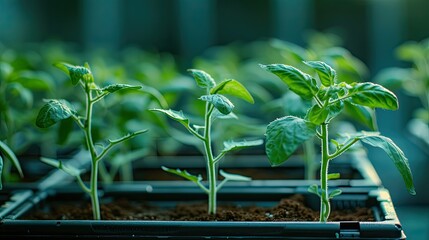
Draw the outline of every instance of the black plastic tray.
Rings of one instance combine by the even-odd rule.
[[[33,193],[31,190],[4,190],[0,191],[0,219],[4,218],[5,217],[31,197]]]
[[[388,191],[382,188],[369,190],[365,188],[343,188],[343,194],[333,199],[332,204],[333,208],[349,208],[359,206],[372,208],[376,222],[349,222],[345,221],[324,223],[314,222],[226,222],[222,221],[210,222],[188,221],[105,221],[83,220],[19,220],[22,216],[40,204],[46,204],[53,199],[60,200],[75,200],[86,196],[73,187],[38,192],[17,209],[6,216],[0,223],[0,234],[3,239],[35,239],[39,238],[62,239],[72,238],[89,239],[109,238],[114,239],[129,239],[133,238],[150,239],[406,239],[396,214]],[[207,195],[201,193],[199,189],[187,187],[178,187],[174,188],[158,186],[117,184],[105,188],[102,193],[105,198],[121,196],[132,199],[149,201],[153,204],[174,204],[178,201],[205,200]],[[280,199],[296,193],[304,194],[308,200],[310,204],[318,205],[317,198],[300,187],[296,188],[262,187],[258,188],[232,187],[225,186],[219,193],[218,197],[219,201],[264,204],[274,203]]]
[[[270,167],[267,157],[264,155],[233,155],[228,157],[219,165],[222,169],[234,173],[234,170],[246,169],[256,172],[262,171],[275,177],[272,179],[259,179],[255,178],[250,182],[229,182],[228,185],[239,187],[264,187],[307,186],[310,184],[318,184],[318,180],[305,180],[303,160],[296,156],[293,157],[283,165],[278,167]],[[194,174],[202,174],[206,171],[203,156],[150,156],[133,163],[135,182],[161,186],[169,186],[173,182],[178,181],[185,186],[194,186],[192,183],[174,175],[161,170],[161,166],[176,168],[185,169]],[[381,186],[381,181],[373,166],[364,153],[355,152],[346,154],[330,163],[330,172],[339,172],[342,178],[329,182],[331,186],[342,187],[372,187],[377,188]],[[50,173],[37,182],[27,183],[10,183],[5,187],[8,189],[22,189],[43,190],[60,185],[68,184],[76,180],[72,177],[60,170],[53,169]],[[90,167],[90,162],[89,157],[86,151],[80,151],[70,159],[63,160],[64,162],[80,169],[86,169]],[[154,176],[163,175],[169,177],[173,177],[173,179],[159,180],[151,177],[145,178],[145,174]]]
[[[40,161],[40,165],[46,166],[46,169],[50,169],[46,174],[42,176],[38,176],[38,180],[33,182],[9,182],[4,185],[4,189],[9,190],[17,190],[17,189],[38,191],[47,189],[54,186],[68,184],[75,181],[75,177],[73,177],[61,170],[56,169],[43,163],[39,159],[33,161]],[[73,156],[67,159],[60,159],[65,163],[76,168],[81,169],[85,169],[89,168],[90,164],[90,160],[87,151],[82,150],[76,152]],[[33,175],[29,177],[34,177]],[[27,175],[24,176],[27,177]]]

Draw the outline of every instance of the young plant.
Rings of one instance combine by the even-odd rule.
[[[193,182],[199,186],[204,192],[208,194],[208,214],[216,214],[216,205],[217,193],[226,182],[231,181],[250,181],[250,178],[234,174],[230,174],[220,170],[220,173],[224,178],[221,183],[217,184],[218,166],[222,158],[229,152],[253,146],[257,146],[263,144],[262,140],[242,141],[228,141],[224,142],[224,149],[215,157],[212,148],[212,141],[211,134],[213,121],[222,119],[235,117],[232,111],[234,106],[228,98],[222,94],[228,94],[242,99],[250,103],[254,102],[253,98],[244,86],[236,80],[229,79],[217,84],[210,75],[203,71],[191,69],[189,71],[193,76],[198,86],[205,90],[205,94],[198,99],[205,102],[204,119],[204,125],[200,126],[191,124],[190,120],[184,115],[182,111],[167,110],[161,109],[153,109],[153,111],[161,112],[165,114],[169,117],[183,125],[189,132],[201,142],[203,146],[207,169],[208,183],[208,187],[204,186],[201,175],[196,176],[192,175],[185,171],[170,169],[166,167],[162,167],[163,170],[175,174]]]
[[[92,128],[93,114],[93,110],[94,104],[111,94],[120,90],[131,89],[138,89],[142,87],[123,84],[115,84],[100,88],[95,84],[93,75],[87,63],[85,66],[75,66],[65,63],[59,63],[54,65],[69,75],[73,85],[79,85],[85,94],[85,111],[82,117],[72,107],[70,103],[63,99],[49,99],[45,105],[39,111],[36,121],[36,125],[41,128],[46,128],[51,126],[60,121],[67,119],[72,118],[83,132],[85,143],[91,158],[91,167],[90,186],[88,187],[82,180],[80,176],[81,171],[71,166],[68,166],[59,161],[42,157],[42,161],[63,171],[75,177],[83,191],[90,195],[92,206],[93,218],[97,220],[101,219],[98,195],[98,175],[99,163],[114,146],[147,131],[143,130],[130,133],[120,138],[113,140],[107,140],[107,145],[99,144],[96,145],[93,136]]]
[[[309,191],[320,197],[320,222],[326,222],[330,214],[330,199],[342,193],[339,189],[328,191],[328,180],[339,178],[339,173],[329,173],[328,169],[330,161],[341,155],[359,141],[384,150],[391,159],[399,171],[410,194],[414,195],[415,191],[410,168],[407,159],[402,151],[391,139],[381,135],[377,132],[367,132],[363,131],[355,134],[344,135],[345,140],[329,139],[329,123],[344,110],[345,103],[373,108],[380,108],[390,110],[398,110],[398,100],[394,94],[380,85],[368,82],[358,83],[346,83],[337,79],[336,71],[327,64],[320,61],[303,62],[316,71],[319,82],[310,75],[290,66],[281,64],[261,65],[262,68],[278,76],[294,92],[304,99],[312,99],[314,103],[307,113],[304,119],[293,116],[286,116],[272,122],[267,126],[266,135],[266,152],[272,166],[277,166],[285,162],[302,143],[316,135],[320,140],[321,146],[320,189],[318,185],[309,186]],[[335,149],[330,149],[329,142],[334,145]]]

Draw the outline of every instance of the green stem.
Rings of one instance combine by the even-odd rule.
[[[314,96],[314,100],[315,100],[318,106],[322,108],[324,105],[320,99],[316,96]]]
[[[207,169],[209,186],[208,201],[208,214],[216,214],[216,187],[216,183],[217,177],[215,164],[211,144],[211,138],[210,134],[211,126],[211,115],[213,111],[214,107],[207,102],[206,105],[205,118],[204,143],[204,148],[206,153],[207,161]]]
[[[86,186],[82,179],[80,175],[76,176],[77,181],[80,186],[84,192],[88,193],[89,195],[91,191],[87,186]]]
[[[320,222],[327,222],[330,212],[330,207],[328,187],[328,175],[329,157],[329,153],[328,130],[328,124],[324,122],[321,126],[321,133],[322,137],[321,142],[321,152],[322,150],[321,163],[320,175],[321,177],[320,181],[321,189],[321,197],[320,218]]]
[[[228,179],[226,178],[217,186],[217,190],[215,191],[219,191],[223,186],[224,185],[228,182]]]
[[[330,160],[331,160],[339,156],[346,151],[351,147],[352,147],[352,145],[358,141],[360,140],[356,138],[350,141],[345,145],[339,149],[334,153],[328,157],[329,159]]]
[[[225,152],[221,152],[219,155],[214,158],[214,164],[216,164],[224,157],[226,153]]]
[[[97,161],[93,161],[91,166],[92,166],[91,170],[90,189],[90,194],[92,206],[93,214],[93,218],[96,220],[100,220],[101,218],[99,202],[98,195],[98,183],[97,179],[98,171],[98,163]]]
[[[91,167],[90,190],[89,194],[91,199],[92,206],[93,216],[95,220],[101,220],[100,211],[98,196],[98,188],[97,184],[98,176],[98,169],[97,152],[96,152],[92,137],[92,110],[93,104],[92,93],[89,88],[85,88],[86,96],[86,119],[84,129],[85,134],[86,144],[91,155],[91,160],[92,162]]]

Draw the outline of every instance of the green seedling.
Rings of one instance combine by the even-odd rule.
[[[302,62],[305,60],[321,60],[329,64],[336,69],[336,74],[338,78],[343,80],[348,83],[356,82],[360,82],[366,78],[368,70],[364,63],[354,56],[346,49],[341,46],[342,41],[338,36],[328,33],[310,32],[307,39],[307,47],[305,48],[299,46],[292,43],[274,39],[270,41],[271,45],[284,56],[282,62],[287,62],[292,65],[296,66],[303,71],[313,70]],[[335,121],[340,121],[345,118],[350,119],[367,128],[375,132],[377,128],[374,109],[363,106],[350,104],[345,101],[344,112],[340,118],[336,118]],[[292,115],[301,117],[305,116],[307,108],[311,107],[311,99],[307,100],[301,98],[292,91],[284,91],[283,98],[275,101],[277,109],[287,109],[285,115]],[[314,139],[310,139],[303,144],[303,155],[305,166],[306,179],[314,179],[316,175],[316,171],[318,162],[314,162]],[[293,101],[293,105],[287,103]],[[307,107],[301,105],[310,105]],[[283,90],[282,87],[277,89]]]
[[[339,188],[329,192],[328,185],[328,180],[340,178],[339,173],[329,173],[328,169],[330,161],[344,153],[359,141],[384,150],[391,159],[399,171],[410,194],[414,195],[415,191],[411,172],[408,161],[401,149],[389,138],[381,135],[377,132],[360,132],[353,134],[343,134],[342,140],[329,139],[328,133],[330,122],[342,112],[346,103],[361,106],[391,110],[396,110],[399,106],[397,98],[393,93],[380,85],[368,82],[358,83],[347,83],[337,79],[336,71],[327,64],[320,61],[303,62],[316,71],[318,80],[309,74],[305,73],[294,67],[281,64],[261,65],[262,68],[278,76],[294,92],[304,99],[312,99],[314,103],[304,118],[289,116],[282,117],[270,123],[266,130],[266,153],[272,166],[278,166],[286,161],[302,143],[315,136],[320,139],[321,147],[320,188],[316,185],[310,186],[308,190],[320,197],[320,222],[327,222],[331,210],[330,199],[342,193]],[[335,148],[329,148],[330,141]]]
[[[45,105],[39,111],[36,121],[36,125],[41,128],[46,128],[66,119],[72,118],[83,132],[86,147],[89,152],[91,160],[91,173],[89,187],[83,182],[80,176],[81,170],[74,168],[54,159],[42,158],[43,162],[62,170],[72,176],[75,177],[83,191],[90,195],[92,206],[93,218],[97,220],[101,219],[98,195],[98,177],[99,163],[111,149],[120,143],[132,138],[147,131],[143,130],[130,133],[120,138],[113,140],[107,140],[107,144],[95,144],[92,131],[93,113],[94,104],[98,102],[107,96],[120,90],[131,89],[139,89],[142,87],[123,84],[114,84],[101,88],[96,85],[93,75],[87,63],[85,66],[75,66],[65,63],[58,63],[55,66],[64,71],[70,78],[73,85],[79,85],[85,94],[85,111],[82,117],[75,111],[70,103],[63,99],[49,99]]]
[[[234,105],[224,94],[231,95],[242,99],[253,104],[253,98],[244,86],[236,80],[229,79],[217,84],[210,75],[203,71],[191,69],[190,72],[193,76],[198,86],[206,91],[204,95],[198,99],[205,102],[204,119],[204,124],[201,126],[191,124],[190,120],[184,115],[182,111],[167,110],[161,109],[153,109],[153,111],[161,112],[181,124],[187,129],[189,133],[195,137],[201,142],[203,146],[207,169],[208,183],[208,188],[203,184],[201,175],[196,176],[191,174],[186,171],[170,169],[166,167],[162,167],[163,170],[175,174],[195,183],[208,195],[208,214],[216,214],[216,205],[217,193],[226,182],[231,181],[250,181],[250,178],[234,174],[230,174],[220,170],[219,173],[225,178],[217,185],[217,175],[218,166],[222,158],[229,152],[249,147],[261,145],[263,140],[241,141],[228,141],[224,142],[224,149],[215,157],[212,148],[212,141],[211,134],[213,121],[223,119],[236,117],[232,112]]]

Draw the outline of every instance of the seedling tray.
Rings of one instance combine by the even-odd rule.
[[[49,169],[48,173],[42,176],[37,176],[38,181],[30,182],[11,182],[5,185],[5,189],[12,189],[32,190],[37,191],[47,189],[54,186],[59,185],[69,184],[71,182],[75,181],[75,177],[69,175],[62,170],[56,169],[43,163],[38,159],[37,161],[47,169]],[[89,168],[90,160],[87,151],[81,150],[75,154],[71,157],[66,159],[60,159],[65,163],[78,169],[84,169]],[[25,175],[26,179],[29,176]],[[33,175],[29,177],[34,177]]]
[[[32,196],[33,192],[29,190],[9,190],[5,189],[1,191],[0,192],[0,220],[9,214],[28,199]]]
[[[344,209],[359,206],[371,208],[374,213],[375,222],[342,221],[325,223],[313,222],[238,222],[216,221],[135,221],[53,220],[20,220],[28,213],[35,209],[45,207],[52,201],[74,201],[85,196],[76,188],[70,187],[39,192],[2,220],[0,226],[0,234],[3,239],[38,239],[42,238],[59,239],[77,238],[82,239],[97,239],[101,238],[124,239],[136,238],[145,239],[406,239],[396,214],[388,190],[381,188],[373,190],[353,188],[343,188],[343,194],[333,199],[332,204],[333,208]],[[101,191],[104,199],[119,197],[148,202],[166,207],[182,202],[198,200],[205,201],[207,197],[197,189],[187,187],[177,188],[143,185],[116,184],[105,188]],[[268,205],[273,204],[282,198],[298,193],[304,195],[310,206],[314,205],[317,209],[318,198],[301,188],[269,188],[265,187],[255,188],[229,187],[225,186],[218,194],[219,202],[231,202],[243,204],[255,204]]]

